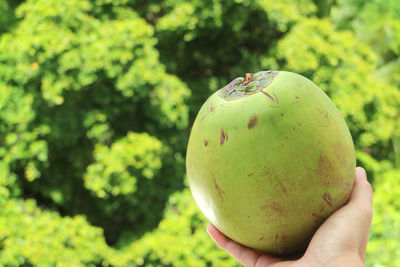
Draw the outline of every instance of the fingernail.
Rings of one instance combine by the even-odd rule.
[[[364,168],[360,167],[357,168],[358,176],[359,174],[362,178],[367,179],[366,172]]]

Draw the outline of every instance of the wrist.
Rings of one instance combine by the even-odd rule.
[[[350,254],[341,256],[335,259],[333,259],[331,263],[329,263],[326,265],[324,266],[333,266],[331,267],[338,266],[346,266],[363,267],[365,266],[364,262],[361,259],[358,254],[359,253],[352,253]]]
[[[363,261],[358,254],[359,253],[353,252],[355,253],[345,253],[336,257],[333,256],[329,257],[303,257],[300,261],[300,266],[331,267],[339,267],[343,266],[345,267],[349,266],[356,267],[365,267],[365,265]]]

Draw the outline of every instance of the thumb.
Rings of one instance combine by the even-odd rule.
[[[373,190],[371,184],[368,182],[365,170],[361,167],[357,167],[356,169],[355,182],[352,195],[347,206],[353,210],[359,217],[361,223],[369,225],[372,218],[372,210]]]
[[[359,232],[358,238],[354,238],[358,240],[359,248],[358,246],[360,256],[363,261],[365,260],[365,256],[368,239],[368,235],[373,213],[372,203],[373,197],[373,190],[371,184],[368,182],[365,170],[361,167],[357,167],[356,172],[355,183],[353,193],[347,206],[347,207],[351,212],[356,223],[358,228],[355,232]]]
[[[319,257],[325,257],[329,255],[334,258],[353,250],[357,251],[361,259],[365,260],[365,251],[368,239],[369,229],[372,217],[372,196],[373,194],[371,185],[367,182],[366,174],[363,168],[357,167],[355,173],[355,177],[352,195],[348,203],[344,206],[332,214],[320,227],[314,235],[306,253],[310,257],[315,257],[316,254]]]

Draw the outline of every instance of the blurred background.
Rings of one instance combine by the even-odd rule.
[[[155,0],[0,0],[0,266],[238,266],[233,259],[214,245],[205,230],[207,223],[194,202],[188,189],[185,176],[185,152],[191,125],[200,107],[207,97],[233,79],[246,73],[264,70],[286,70],[300,73],[318,84],[331,98],[338,107],[350,128],[357,151],[357,164],[364,167],[374,188],[374,215],[367,253],[367,266],[400,266],[400,51],[400,2],[396,0]]]

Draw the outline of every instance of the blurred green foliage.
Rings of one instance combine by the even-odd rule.
[[[367,266],[395,266],[400,256],[400,232],[394,227],[399,224],[400,131],[400,6],[397,0],[295,0],[195,0],[191,1],[173,0],[124,0],[16,1],[0,0],[0,266],[236,266],[235,261],[215,246],[205,231],[206,221],[195,204],[185,184],[184,157],[190,126],[199,108],[210,94],[243,73],[270,69],[295,71],[315,81],[334,101],[349,125],[356,145],[358,164],[365,167],[375,188],[374,216],[367,256]]]
[[[84,266],[93,265],[101,261],[107,254],[107,246],[104,240],[102,229],[89,225],[83,216],[67,217],[61,217],[57,212],[43,211],[36,204],[34,200],[23,201],[23,200],[10,199],[1,206],[0,213],[0,235],[2,250],[0,254],[0,261],[3,266],[53,266],[56,262],[58,266]]]

